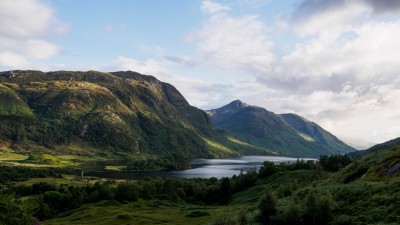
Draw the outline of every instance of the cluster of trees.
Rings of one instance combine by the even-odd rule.
[[[329,156],[323,155],[321,156],[319,162],[324,169],[324,170],[333,172],[337,172],[338,171],[342,168],[350,164],[352,161],[347,155],[343,155],[337,154],[338,155],[333,155]]]
[[[248,174],[237,175],[233,180],[226,178],[218,180],[217,178],[201,179],[165,178],[148,178],[134,182],[124,182],[118,184],[110,181],[101,183],[99,182],[93,185],[89,185],[83,187],[63,185],[57,185],[45,183],[35,183],[31,186],[14,186],[9,192],[17,193],[20,196],[31,196],[31,199],[34,203],[38,207],[35,214],[36,218],[45,219],[52,218],[60,213],[81,207],[83,204],[96,203],[102,201],[117,201],[121,203],[136,201],[139,199],[156,199],[167,200],[177,202],[186,202],[198,204],[227,204],[235,191],[242,190],[244,186],[248,186]],[[258,174],[253,172],[249,175],[254,174]]]
[[[48,169],[50,168],[38,168],[20,167],[0,166],[0,184],[8,184],[14,182],[26,180],[30,178],[35,178],[58,177],[62,177],[62,174],[76,174],[77,172],[73,170],[68,169],[54,168]]]
[[[258,203],[259,214],[256,221],[266,225],[272,224],[281,225],[301,225],[305,224],[314,225],[326,224],[332,219],[336,204],[329,191],[328,191],[322,195],[317,195],[313,189],[308,189],[305,197],[300,200],[296,197],[292,198],[292,199],[284,211],[278,211],[277,202],[277,198],[269,187],[267,187],[265,193],[260,199]]]

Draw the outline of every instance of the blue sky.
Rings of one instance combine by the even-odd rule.
[[[315,122],[340,137],[365,140],[378,143],[400,136],[400,66],[399,62],[400,56],[400,1],[382,0],[170,0],[84,0],[1,0],[0,5],[0,70],[25,69],[34,69],[46,71],[59,70],[92,70],[107,71],[130,70],[152,75],[177,87],[192,105],[205,109],[217,108],[239,98],[251,105],[257,105],[277,113],[293,112]]]

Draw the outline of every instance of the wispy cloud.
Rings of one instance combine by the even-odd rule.
[[[203,0],[201,6],[201,11],[206,14],[210,14],[213,15],[225,12],[230,10],[230,7],[229,7],[225,5],[214,2],[210,0]]]

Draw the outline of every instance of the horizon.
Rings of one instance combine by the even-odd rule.
[[[400,43],[400,2],[372,0],[339,1],[303,0],[278,1],[266,0],[251,0],[137,1],[124,0],[114,3],[107,1],[49,0],[25,0],[17,1],[8,0],[0,2],[0,71],[28,69],[46,71],[69,70],[96,70],[101,72],[130,70],[155,77],[161,81],[174,85],[192,105],[204,110],[218,108],[238,99],[248,104],[262,107],[277,114],[294,113],[314,122],[340,138],[356,138],[375,143],[381,143],[400,136],[400,101],[397,96],[400,92],[400,83],[398,62]]]

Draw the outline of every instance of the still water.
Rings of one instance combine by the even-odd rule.
[[[256,156],[245,156],[229,159],[197,159],[192,161],[191,169],[168,171],[151,171],[129,172],[103,171],[87,172],[86,175],[119,179],[138,179],[146,177],[169,177],[192,178],[206,178],[217,177],[215,178],[229,177],[240,174],[240,172],[245,172],[249,170],[254,169],[258,171],[264,161],[270,161],[275,163],[288,162],[295,162],[297,158],[271,156]],[[305,161],[310,160],[316,160],[312,159],[304,158]]]

